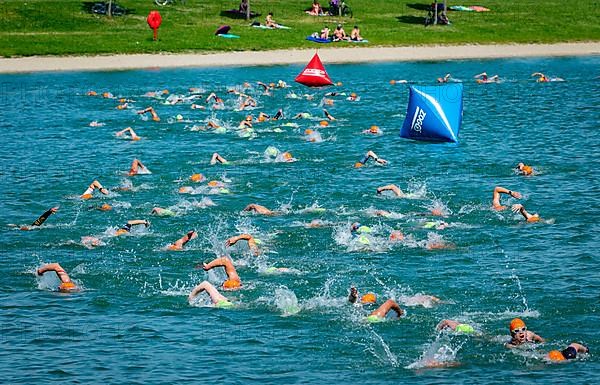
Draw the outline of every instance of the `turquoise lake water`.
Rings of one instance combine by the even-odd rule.
[[[598,320],[600,307],[599,240],[600,57],[400,63],[325,66],[338,87],[311,90],[292,82],[303,66],[58,73],[0,76],[3,143],[0,153],[0,233],[4,278],[0,284],[0,371],[6,383],[269,383],[487,383],[574,382],[594,383],[600,377]],[[408,99],[408,85],[389,83],[393,78],[428,85],[447,72],[464,81],[464,119],[458,145],[418,143],[398,138]],[[225,274],[217,269],[208,274],[195,266],[224,254],[231,255],[245,286],[240,291],[223,293],[236,304],[235,310],[213,309],[205,296],[192,307],[186,300],[191,289],[205,278],[219,288]],[[362,321],[373,308],[350,306],[346,299],[351,285],[377,294],[379,302],[394,297],[407,312],[405,317],[376,324]],[[517,213],[491,211],[492,190],[496,184],[522,193],[522,200],[503,198],[503,203],[520,203],[545,220],[529,225]],[[521,317],[533,331],[547,339],[546,344],[508,351],[502,344],[509,339],[508,324],[513,317]],[[48,262],[59,262],[84,290],[71,294],[58,294],[53,273],[38,279],[35,269]],[[565,364],[549,364],[541,358],[549,350],[563,348],[573,340],[590,346],[591,354]],[[189,96],[188,88],[198,87],[206,110],[190,109],[191,101],[168,106],[163,99],[144,97],[145,92],[168,89],[171,95]],[[254,124],[255,136],[242,138],[235,128],[248,113],[274,113],[281,107],[287,119]],[[469,336],[435,332],[436,324],[446,318],[473,324],[481,335]],[[226,238],[247,231],[261,240],[261,256],[254,257],[245,245],[225,249]],[[259,101],[256,110],[235,112],[239,99],[226,90],[250,82],[247,92]],[[149,219],[151,226],[117,238],[111,235],[129,219]],[[77,197],[96,178],[112,192],[84,202]],[[226,183],[229,195],[188,180],[195,172]],[[25,232],[11,225],[29,224],[50,207],[61,207],[41,228]],[[373,228],[368,246],[349,235],[350,224],[357,221]],[[387,166],[352,167],[369,149],[390,162]],[[166,246],[193,228],[200,234],[180,252],[166,251]],[[263,155],[268,146],[293,153],[296,163],[278,163]],[[375,194],[376,187],[393,183],[409,194],[410,200]],[[259,203],[281,214],[267,217],[239,212],[249,203]],[[338,119],[321,128],[324,93],[340,92],[326,108]],[[117,110],[118,100],[85,95],[89,89],[133,100],[129,109]],[[412,295],[433,294],[443,301],[431,307],[411,306]],[[289,87],[264,96],[256,81],[268,82],[286,81]],[[125,176],[134,157],[151,169],[152,175]],[[472,76],[483,71],[503,78],[500,84],[476,85]],[[539,85],[529,75],[537,70],[567,81]],[[225,109],[214,110],[203,101],[211,91],[225,99]],[[196,130],[212,117],[228,129],[224,133]],[[143,140],[131,141],[116,137],[114,133],[130,125]],[[533,166],[537,175],[523,178],[513,171],[519,161]],[[422,368],[428,359],[461,364],[444,370]],[[156,123],[134,112],[152,105],[162,118]],[[178,214],[172,218],[149,215],[153,206],[169,207]],[[424,228],[425,221],[445,220],[451,226],[442,230]],[[104,245],[88,249],[81,243],[84,236],[98,237]],[[208,165],[215,150],[230,161],[229,165]],[[305,129],[317,129],[324,141],[306,142]],[[406,234],[403,242],[391,243],[387,238],[394,228]],[[291,273],[267,274],[267,267],[290,267]],[[427,250],[433,241],[454,245],[449,249]],[[373,124],[383,129],[383,135],[361,134]],[[443,209],[445,219],[428,215],[431,208]],[[195,194],[178,194],[181,186],[193,186]],[[291,119],[299,112],[310,112],[315,118]],[[93,209],[104,202],[113,206],[112,212]],[[307,227],[313,219],[323,220],[324,227]],[[390,210],[391,217],[376,216],[375,210]],[[360,96],[359,102],[345,100],[352,91]],[[301,311],[290,315],[285,310],[297,304]],[[90,128],[92,120],[105,125]]]

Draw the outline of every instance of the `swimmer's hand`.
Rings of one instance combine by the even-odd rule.
[[[377,157],[376,162],[380,164],[385,165],[388,163],[387,160],[379,158],[378,159]]]
[[[55,206],[57,207],[53,207],[49,210],[53,213],[56,213],[59,209],[60,206]]]
[[[521,210],[523,209],[523,205],[521,204],[515,204],[513,205],[512,205],[511,209],[513,213],[517,213]]]
[[[509,191],[509,195],[514,198],[519,199],[523,196],[518,192],[516,191]]]

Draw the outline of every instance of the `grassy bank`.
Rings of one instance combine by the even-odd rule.
[[[590,1],[538,0],[514,0],[449,1],[449,5],[479,5],[490,8],[492,12],[448,12],[452,25],[423,27],[429,1],[347,0],[353,11],[353,17],[317,17],[306,15],[303,11],[309,8],[312,0],[250,0],[252,9],[263,14],[255,19],[264,24],[265,15],[272,10],[276,22],[289,26],[291,30],[264,30],[250,27],[246,20],[230,18],[223,11],[238,7],[239,2],[235,0],[189,0],[162,7],[156,6],[152,0],[122,0],[117,3],[130,11],[127,15],[110,18],[89,13],[90,4],[72,0],[3,0],[0,4],[0,56],[130,53],[188,52],[279,49],[316,47],[320,45],[305,40],[306,36],[320,29],[326,24],[332,27],[338,23],[343,23],[348,33],[355,24],[360,26],[363,36],[371,42],[367,46],[385,46],[478,43],[545,43],[575,41],[600,41],[600,26],[597,20],[597,10]],[[158,9],[163,18],[157,42],[152,41],[152,33],[146,23],[148,11]],[[223,39],[212,35],[217,27],[223,24],[231,25],[233,34],[241,35],[241,39]],[[334,43],[338,46],[347,46],[352,43]]]

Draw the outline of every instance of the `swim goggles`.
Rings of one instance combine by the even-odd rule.
[[[511,334],[515,334],[523,332],[523,333],[527,331],[527,328],[525,327],[523,327],[519,329],[515,329],[511,331]]]

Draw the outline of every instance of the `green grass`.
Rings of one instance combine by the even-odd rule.
[[[476,43],[548,43],[574,41],[600,41],[600,24],[597,17],[597,9],[591,1],[537,0],[510,0],[449,1],[449,5],[482,5],[493,10],[485,13],[465,12],[448,12],[452,25],[424,27],[422,21],[427,12],[421,9],[431,1],[371,0],[347,0],[354,13],[354,18],[315,17],[304,14],[304,10],[310,8],[311,0],[250,0],[253,10],[262,14],[258,19],[262,24],[267,13],[272,11],[277,22],[289,26],[292,30],[263,30],[249,27],[249,23],[242,19],[233,19],[221,15],[222,11],[238,7],[238,0],[193,0],[157,8],[152,0],[120,0],[118,4],[133,11],[129,15],[111,18],[89,14],[81,1],[67,0],[0,0],[0,56],[6,56],[130,53],[235,51],[299,48],[315,48],[321,46],[304,40],[306,36],[320,29],[326,24],[331,27],[339,22],[344,24],[348,33],[354,24],[359,25],[363,36],[371,42],[367,46],[393,46]],[[146,15],[152,9],[158,9],[163,18],[158,41],[152,41],[152,32],[146,24]],[[223,39],[212,35],[217,27],[223,24],[232,26],[231,33],[241,35],[241,39]],[[349,46],[351,43],[335,43],[327,46]]]

